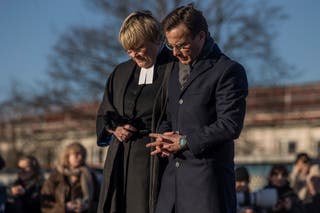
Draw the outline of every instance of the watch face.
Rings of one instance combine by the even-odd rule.
[[[182,147],[183,146],[186,144],[186,139],[182,137],[181,137],[179,141],[179,143]]]

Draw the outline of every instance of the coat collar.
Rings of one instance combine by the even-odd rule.
[[[205,43],[203,48],[197,61],[193,66],[188,80],[185,87],[182,91],[182,93],[185,91],[192,82],[195,79],[201,74],[214,66],[215,62],[219,59],[222,53],[221,52],[218,46],[211,37],[208,37],[208,38]],[[212,60],[207,60],[210,59]]]
[[[129,81],[134,72],[138,67],[136,63],[133,62],[135,61],[130,60],[129,63],[126,64],[126,67],[123,67],[123,73],[121,73],[121,77],[123,81],[123,82],[120,86],[119,91],[118,95],[119,94],[121,98],[119,100],[120,102],[118,106],[119,111],[118,113],[123,116],[124,114],[124,101],[125,91],[129,83]]]

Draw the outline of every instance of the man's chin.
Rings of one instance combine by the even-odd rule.
[[[186,64],[186,65],[190,63],[192,61],[187,58],[178,58],[179,60],[182,64]]]

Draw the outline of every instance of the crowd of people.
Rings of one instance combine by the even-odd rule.
[[[59,159],[55,168],[50,172],[49,176],[45,179],[44,174],[37,159],[30,155],[20,157],[17,164],[18,171],[17,175],[17,179],[7,186],[1,185],[0,213],[53,212],[97,212],[99,193],[101,185],[93,171],[86,164],[86,149],[79,143],[75,142],[68,145],[64,150]],[[236,167],[235,172],[236,177],[235,188],[237,195],[243,194],[246,199],[238,198],[237,203],[237,213],[315,213],[319,211],[320,207],[320,175],[319,162],[313,162],[307,153],[299,153],[290,172],[286,164],[273,164],[266,179],[267,185],[256,191],[251,191],[250,186],[250,174],[248,169],[244,166]],[[273,189],[275,193],[259,193],[267,189]],[[1,158],[1,168],[5,167],[5,161]],[[260,199],[253,199],[254,194],[261,197]]]
[[[320,177],[319,162],[313,162],[307,153],[299,153],[297,156],[290,173],[286,165],[282,164],[277,164],[273,165],[266,180],[267,184],[261,189],[255,192],[250,191],[250,175],[248,169],[245,167],[239,167],[235,169],[236,177],[236,190],[238,194],[245,194],[247,200],[244,199],[240,204],[238,201],[238,212],[243,213],[312,213],[319,212],[320,206]],[[254,195],[258,196],[258,192],[262,199],[263,200],[274,200],[267,204],[258,200],[251,199]],[[272,189],[276,192],[274,194],[268,193],[262,193],[260,192],[266,189]]]
[[[17,179],[7,186],[3,186],[4,189],[1,195],[0,206],[1,206],[0,213],[36,213],[40,212],[47,213],[62,213],[66,212],[73,213],[83,213],[96,212],[100,188],[100,184],[95,174],[86,164],[86,150],[81,143],[75,142],[70,144],[64,149],[58,162],[55,168],[50,172],[49,177],[45,179],[43,171],[37,159],[33,156],[29,155],[20,157],[17,164]]]

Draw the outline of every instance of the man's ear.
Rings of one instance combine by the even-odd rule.
[[[204,31],[200,31],[199,33],[199,37],[201,41],[204,41],[205,40],[207,35]]]

